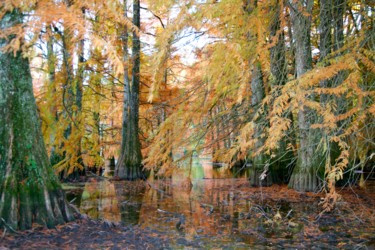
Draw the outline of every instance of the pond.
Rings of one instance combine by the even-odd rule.
[[[187,171],[182,170],[171,178],[162,180],[155,180],[151,178],[146,182],[135,182],[100,180],[93,179],[83,185],[67,191],[68,198],[84,213],[94,219],[101,219],[117,223],[132,224],[136,226],[161,232],[170,239],[172,248],[203,248],[242,249],[255,248],[259,249],[294,248],[316,248],[345,249],[375,247],[375,238],[374,215],[371,211],[371,207],[367,210],[362,212],[363,218],[353,214],[353,210],[363,205],[341,202],[337,209],[336,213],[319,216],[320,209],[319,205],[322,195],[308,194],[300,194],[281,186],[274,186],[267,188],[249,188],[246,170],[230,170],[225,167],[216,168],[207,161],[200,164],[193,164],[191,171],[193,185],[191,189],[184,188],[181,184]],[[233,178],[234,173],[238,178]]]

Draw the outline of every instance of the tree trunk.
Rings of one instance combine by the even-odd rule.
[[[139,138],[139,96],[140,74],[140,42],[139,35],[134,30],[133,34],[132,61],[132,74],[131,85],[125,83],[124,90],[124,110],[122,139],[121,154],[116,168],[115,175],[122,179],[132,180],[141,179],[143,178],[142,167],[142,163],[141,146]],[[134,0],[133,5],[133,25],[140,28],[140,0]],[[127,40],[123,42],[125,47],[124,53],[127,53],[127,46],[125,46]],[[124,4],[126,15],[126,0]],[[127,74],[125,71],[125,78]]]
[[[271,86],[277,88],[285,84],[287,80],[287,67],[286,56],[285,39],[284,32],[281,28],[280,21],[280,15],[281,9],[280,4],[280,0],[276,0],[274,4],[274,8],[273,15],[271,18],[271,24],[270,28],[271,42],[276,38],[276,43],[270,50],[270,69],[271,75],[270,80]],[[295,141],[285,139],[279,142],[279,148],[272,153],[276,155],[272,160],[270,164],[270,169],[272,177],[272,181],[279,184],[287,182],[289,178],[288,174],[290,165],[292,164],[293,154],[290,150],[288,152],[287,146],[289,142],[295,144]],[[281,90],[277,90],[277,97],[281,94]],[[292,129],[289,129],[288,133],[292,133]],[[291,113],[289,119],[293,120]]]
[[[85,65],[84,51],[85,43],[84,39],[79,41],[78,58],[78,70],[77,77],[75,83],[75,101],[76,109],[74,113],[74,120],[76,124],[76,134],[77,132],[76,141],[76,160],[77,158],[79,168],[74,171],[79,175],[83,177],[86,173],[86,169],[83,162],[82,155],[82,141],[84,128],[84,124],[82,110],[83,109],[82,105],[83,97],[83,86]],[[85,16],[85,9],[82,9],[82,15]]]
[[[311,124],[313,123],[314,115],[312,110],[304,106],[302,101],[299,105],[298,117],[299,143],[297,163],[293,171],[289,184],[290,187],[298,191],[316,191],[319,184],[319,179],[317,176],[317,170],[319,167],[321,160],[317,153],[316,149],[318,145],[319,139],[315,130],[311,129]],[[312,68],[311,44],[310,41],[311,21],[312,9],[314,2],[313,0],[299,1],[290,0],[291,18],[295,47],[296,73],[298,78]],[[305,98],[312,98],[309,96],[305,96]]]
[[[320,34],[320,56],[319,60],[326,65],[328,65],[328,63],[324,61],[328,55],[332,52],[332,49],[337,46],[332,46],[332,30],[334,30],[335,24],[336,22],[333,15],[335,12],[336,6],[333,5],[339,1],[336,0],[320,0],[320,28],[319,26]],[[326,153],[330,155],[331,162],[332,166],[336,162],[337,158],[340,154],[340,150],[338,144],[335,142],[326,142],[330,144],[327,146],[328,152]],[[320,100],[321,106],[325,107],[333,99],[337,104],[337,110],[341,109],[340,108],[339,102],[343,102],[343,98],[335,96],[324,94],[320,94]],[[320,82],[320,87],[322,88],[333,87],[338,80],[342,83],[344,72],[339,72],[337,76],[332,79],[327,79]],[[329,137],[324,129],[320,129],[320,137]],[[344,18],[341,16],[341,20]]]
[[[346,0],[333,0],[333,15],[332,19],[334,23],[333,27],[334,29],[334,44],[333,48],[335,51],[341,49],[344,44],[344,17],[346,2]]]
[[[31,228],[33,222],[50,227],[73,219],[64,195],[57,178],[54,174],[49,162],[47,153],[41,132],[40,123],[32,87],[32,82],[28,60],[22,56],[21,51],[15,54],[0,52],[0,171],[0,216],[6,224],[16,230]],[[1,29],[8,28],[22,21],[22,16],[17,9],[10,13],[6,13],[0,21]],[[0,47],[6,46],[7,41],[3,38],[0,42]],[[2,226],[5,226],[3,221]]]
[[[53,117],[51,124],[48,125],[52,127],[47,143],[47,146],[50,150],[50,161],[51,163],[58,159],[58,155],[56,153],[56,147],[55,143],[56,133],[56,126],[58,121],[58,117],[57,106],[55,101],[56,95],[56,85],[55,81],[56,75],[56,56],[54,52],[53,45],[54,41],[53,37],[53,33],[51,25],[47,25],[47,28],[46,28],[48,36],[47,47],[47,62],[48,84],[48,94],[49,94],[48,98],[49,102],[48,101],[50,115]]]
[[[66,75],[65,81],[63,85],[63,90],[62,103],[64,112],[63,113],[63,119],[70,121],[68,125],[64,131],[64,135],[65,139],[69,139],[71,135],[72,129],[73,114],[74,94],[73,84],[74,78],[73,59],[71,55],[71,48],[72,44],[70,43],[71,39],[70,33],[67,29],[60,33],[62,41],[63,59],[63,64]],[[65,151],[64,156],[65,158]]]
[[[332,42],[331,27],[332,17],[331,12],[332,14],[332,0],[320,0],[320,28],[319,26],[320,32],[320,47],[319,45],[320,53],[320,61],[323,61],[330,52],[331,52]],[[324,88],[329,86],[330,85],[329,80],[324,80],[320,82],[320,87]],[[327,95],[323,94],[322,94],[320,98],[321,103],[324,105],[327,103]]]
[[[249,170],[249,181],[251,186],[268,186],[272,185],[272,179],[268,169],[268,162],[269,158],[263,152],[257,153],[259,149],[265,142],[265,137],[261,137],[266,123],[263,116],[256,119],[252,118],[255,125],[253,138],[257,140],[251,152],[247,152],[250,154],[250,159],[252,159],[252,166]],[[256,61],[253,66],[251,82],[251,104],[253,112],[251,117],[255,116],[260,106],[265,95],[264,85],[262,72],[260,62]],[[257,7],[258,1],[256,0],[246,0],[244,8],[247,13],[251,14]],[[249,38],[254,35],[249,33]]]
[[[124,86],[123,89],[124,93],[123,100],[122,125],[122,129],[121,154],[117,164],[115,168],[115,176],[123,177],[125,174],[124,159],[123,159],[126,147],[127,142],[128,126],[129,119],[128,114],[130,107],[129,108],[130,102],[130,84],[128,71],[129,69],[128,41],[128,29],[124,25],[122,33],[123,57],[124,65],[124,77],[123,82]],[[124,3],[124,15],[127,19],[127,0],[124,0],[123,5]]]
[[[83,127],[81,122],[83,90],[83,73],[84,69],[82,65],[84,61],[83,53],[84,47],[84,40],[81,40],[78,45],[78,66],[77,64],[78,70],[76,74],[74,72],[75,65],[73,56],[76,43],[72,43],[73,39],[74,33],[71,29],[64,27],[64,30],[59,30],[59,28],[54,25],[54,30],[60,35],[62,46],[62,67],[66,74],[62,89],[62,102],[63,110],[59,121],[60,125],[64,132],[64,141],[57,142],[59,149],[52,155],[51,153],[51,163],[54,165],[59,165],[57,169],[60,173],[61,178],[66,179],[77,179],[81,176],[85,175],[85,171],[81,153],[82,135]],[[69,0],[65,0],[66,7],[71,9],[73,2]],[[83,16],[85,11],[82,9]],[[69,144],[69,148],[65,146]]]
[[[258,119],[254,120],[255,126],[255,131],[253,136],[256,140],[253,150],[252,163],[252,167],[249,171],[249,177],[250,185],[255,186],[268,186],[272,185],[272,178],[268,170],[268,158],[263,152],[255,154],[255,152],[259,150],[260,147],[264,145],[265,141],[265,137],[262,137],[263,130],[266,125],[266,123],[263,117],[259,117]],[[252,73],[251,88],[252,93],[251,100],[251,104],[255,115],[260,106],[265,95],[261,68],[259,62],[256,62]]]
[[[333,51],[339,50],[343,47],[344,43],[344,16],[345,12],[346,0],[333,0],[333,13],[332,17],[333,25]],[[336,115],[346,113],[346,108],[348,104],[346,99],[337,95],[335,99],[337,104]],[[348,74],[347,72],[339,72],[332,80],[333,87],[340,85],[344,80]],[[339,126],[342,124],[339,122]],[[339,53],[339,55],[343,53]]]
[[[271,79],[271,83],[274,87],[276,85],[281,86],[285,84],[287,80],[287,66],[285,52],[285,39],[284,33],[280,28],[280,7],[279,0],[277,0],[275,4],[275,8],[274,13],[271,24],[270,30],[271,40],[276,39],[277,41],[275,45],[270,49],[270,65]]]

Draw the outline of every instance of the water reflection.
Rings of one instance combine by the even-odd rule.
[[[170,244],[199,248],[203,246],[208,247],[248,247],[259,241],[260,237],[258,232],[262,232],[263,237],[273,237],[278,233],[274,230],[266,234],[264,227],[264,221],[269,218],[263,214],[272,214],[273,210],[257,206],[261,201],[247,198],[248,194],[242,193],[237,188],[240,184],[248,183],[246,170],[230,169],[225,166],[216,166],[211,163],[209,158],[205,159],[193,157],[191,167],[182,167],[176,170],[171,179],[155,179],[151,177],[147,182],[101,181],[92,181],[86,184],[80,200],[80,210],[95,219],[103,219],[114,222],[122,222],[126,224],[136,224],[143,228],[150,228],[163,232],[175,240]],[[182,186],[187,177],[191,178],[193,186],[190,190]],[[233,178],[234,174],[243,178]],[[282,211],[284,217],[287,212]]]
[[[190,174],[192,179],[210,179],[233,178],[247,178],[249,169],[244,167],[232,167],[232,168],[228,165],[224,163],[213,163],[211,157],[198,157],[196,156],[191,158],[191,166],[190,163],[190,159],[185,160],[181,165],[180,168],[176,169],[172,178],[178,181],[185,178]]]
[[[142,201],[145,189],[145,186],[143,182],[115,182],[114,187],[115,185],[116,195],[117,199],[119,200],[121,217],[121,221],[130,224],[138,224],[139,222],[141,206],[142,206]]]
[[[115,191],[115,185],[108,181],[104,180],[99,182],[94,180],[85,184],[80,203],[80,211],[86,214],[90,217],[94,219],[103,219],[117,223],[121,221],[120,208],[118,197]]]
[[[177,234],[185,240],[190,241],[201,235],[210,236],[220,235],[220,242],[232,242],[237,236],[238,232],[248,226],[244,218],[250,207],[249,202],[238,201],[234,191],[239,179],[232,178],[233,172],[227,167],[214,167],[209,159],[200,159],[194,158],[191,168],[179,168],[171,178],[164,180],[154,180],[150,178],[147,182],[99,181],[94,180],[85,184],[79,203],[80,211],[95,219],[104,219],[108,221],[128,223],[159,230],[172,235]],[[190,175],[193,186],[191,190],[187,190],[181,187],[181,183]]]
[[[87,214],[90,218],[97,219],[102,219],[117,223],[121,221],[132,224],[137,224],[139,219],[139,214],[142,203],[142,199],[145,187],[143,183],[137,182],[111,182],[107,180],[99,181],[93,180],[85,184],[79,203],[80,212]]]
[[[249,192],[242,188],[248,184],[246,171],[231,170],[223,166],[218,168],[210,163],[209,159],[203,160],[193,159],[191,167],[178,169],[170,179],[156,179],[150,178],[147,182],[101,181],[92,181],[85,184],[82,192],[74,192],[80,196],[75,199],[75,204],[80,207],[80,211],[95,219],[103,219],[114,222],[122,222],[126,224],[136,224],[143,228],[149,228],[163,232],[172,239],[172,247],[211,248],[246,249],[250,247],[262,247],[266,244],[289,248],[300,246],[307,240],[303,233],[307,231],[316,237],[322,237],[320,248],[326,248],[336,236],[336,229],[339,233],[341,229],[338,219],[328,217],[318,222],[311,218],[311,214],[317,215],[319,211],[318,200],[308,203],[298,202],[277,195],[277,186],[273,191],[276,195],[266,200],[260,188]],[[182,188],[184,180],[190,175],[193,185],[191,189]],[[241,173],[242,178],[232,178],[235,172]],[[363,235],[368,233],[371,229],[364,229]],[[329,236],[325,237],[326,231],[333,232]],[[342,239],[351,242],[344,234]]]
[[[164,188],[168,185],[159,181],[152,182],[152,187],[147,190],[142,203],[142,207],[140,213],[140,220],[139,224],[143,227],[156,228],[167,233],[176,233],[177,232],[187,240],[192,240],[200,235],[211,236],[220,236],[220,242],[232,242],[238,233],[240,231],[248,226],[245,220],[245,215],[249,210],[250,203],[238,200],[234,191],[239,179],[195,179],[193,182],[193,188],[189,191],[185,191],[179,187],[176,182],[170,182],[170,188]]]

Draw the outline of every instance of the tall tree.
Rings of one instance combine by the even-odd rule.
[[[84,164],[82,158],[82,139],[84,132],[82,110],[84,71],[84,65],[85,61],[84,54],[84,50],[85,42],[83,36],[77,43],[76,38],[83,30],[75,30],[67,24],[62,29],[54,25],[54,31],[59,34],[61,41],[63,76],[62,97],[61,101],[62,109],[57,126],[59,130],[64,130],[63,137],[56,136],[55,145],[58,148],[54,154],[51,154],[51,162],[63,178],[68,178],[73,179],[85,174]],[[82,11],[82,21],[85,17],[85,8],[70,0],[65,0],[64,3],[67,9],[73,10],[76,9]],[[75,53],[78,58],[78,65],[75,59]],[[49,65],[54,62],[48,62]]]
[[[0,170],[0,216],[8,226],[16,230],[30,228],[34,222],[51,227],[57,224],[72,220],[73,218],[58,180],[54,174],[49,162],[40,127],[40,123],[32,87],[32,81],[28,59],[23,56],[20,51],[14,52],[8,52],[1,50],[0,55]],[[3,31],[21,23],[23,18],[22,13],[17,9],[5,13],[0,22],[0,26]],[[4,49],[13,37],[9,36],[0,40],[0,49]]]
[[[264,135],[262,137],[263,129],[265,128],[266,124],[265,118],[261,116],[257,116],[258,110],[261,105],[262,101],[265,96],[264,85],[262,78],[263,78],[261,68],[259,62],[255,62],[254,68],[252,72],[251,89],[252,93],[251,98],[251,104],[254,111],[254,132],[253,136],[255,140],[255,144],[253,150],[253,155],[252,159],[253,163],[253,166],[250,170],[249,179],[251,186],[267,186],[272,185],[272,178],[268,170],[268,156],[259,150],[263,145],[265,141]]]
[[[287,81],[288,69],[287,70],[286,51],[284,29],[282,12],[284,9],[284,5],[282,0],[276,0],[272,2],[270,14],[271,21],[270,26],[270,41],[273,45],[270,49],[270,87],[274,90],[274,94],[277,97],[281,95],[281,89]],[[291,143],[295,144],[293,140],[285,138],[286,139],[280,141],[278,149],[274,150],[272,159],[270,165],[273,182],[278,183],[285,183],[289,178],[289,168],[293,161],[294,156],[290,149],[288,151],[288,143]],[[292,121],[293,117],[291,113],[285,115],[285,117]],[[285,132],[292,134],[292,127]]]
[[[57,90],[55,81],[56,79],[56,56],[54,52],[54,35],[51,23],[45,28],[48,36],[47,45],[47,57],[46,55],[47,63],[47,72],[48,76],[47,89],[47,95],[45,99],[47,99],[48,113],[50,117],[48,121],[47,127],[48,131],[44,131],[44,134],[47,134],[48,138],[46,138],[47,150],[50,146],[50,162],[54,162],[58,160],[59,156],[56,152],[55,138],[56,136],[56,125],[58,122],[59,117],[58,116],[58,106],[56,102],[56,94]]]
[[[83,103],[83,89],[85,61],[84,53],[85,45],[85,39],[80,39],[78,46],[78,70],[76,79],[75,84],[75,105],[76,107],[74,113],[74,119],[76,123],[78,129],[76,139],[77,144],[76,147],[76,157],[80,171],[75,170],[81,174],[85,174],[86,170],[83,162],[82,155],[82,140],[84,127],[83,124],[83,116],[82,112],[83,108],[82,101]],[[81,8],[83,17],[85,16],[85,8]]]
[[[320,61],[323,61],[331,51],[332,45],[332,37],[331,33],[332,27],[331,23],[332,21],[332,0],[321,0],[320,3],[320,47],[319,45],[320,53]],[[323,87],[328,87],[329,85],[329,80],[323,80],[325,81],[321,81],[320,86]],[[327,95],[321,95],[321,101],[323,105],[326,103],[327,99]]]
[[[297,164],[294,169],[289,184],[289,186],[299,191],[316,191],[319,183],[319,180],[317,176],[317,169],[322,159],[319,158],[316,150],[318,145],[319,139],[315,130],[311,128],[314,120],[314,114],[312,110],[304,104],[305,100],[313,97],[305,93],[302,89],[299,99],[298,121],[299,143]],[[290,0],[289,3],[295,48],[296,72],[297,80],[308,71],[312,69],[312,61],[310,35],[311,29],[312,10],[314,4],[313,0],[296,1]]]
[[[132,70],[131,83],[130,85],[126,82],[127,72],[125,72],[124,90],[123,127],[121,147],[122,151],[116,168],[116,176],[123,179],[132,180],[143,178],[142,169],[142,163],[141,146],[139,136],[139,98],[140,76],[140,51],[141,47],[139,34],[140,24],[140,0],[134,0],[133,5],[133,25],[139,29],[133,31],[132,44]],[[127,2],[124,0],[124,12],[127,13],[126,6]],[[124,45],[124,53],[127,54],[127,46]],[[127,39],[124,39],[123,43],[127,43]],[[126,29],[123,33],[127,33]],[[128,70],[126,66],[124,70]],[[126,65],[129,62],[125,61]],[[126,60],[126,56],[123,58]]]
[[[341,42],[333,47],[332,29],[335,37],[344,38],[338,32],[336,35],[337,26],[341,27],[342,30],[342,23],[339,19],[343,20],[343,13],[341,13],[341,17],[336,16],[338,13],[335,14],[335,10],[338,8],[343,11],[343,2],[339,3],[339,1],[333,0],[321,0],[320,3],[320,14],[319,12],[320,25],[319,29],[320,33],[320,42],[319,44],[320,56],[319,60],[322,65],[329,65],[325,61],[333,49],[341,48]],[[345,109],[343,98],[326,94],[320,94],[320,102],[321,106],[325,109],[331,105],[334,101],[337,106],[336,115],[343,112],[341,111]],[[335,142],[328,142],[325,159],[331,159],[331,163],[334,164],[340,154],[339,145]],[[344,79],[344,72],[340,72],[332,79],[326,79],[320,82],[320,88],[334,87],[341,83]],[[328,135],[324,128],[320,132],[322,137],[328,138],[336,134],[338,134],[336,130],[331,130]],[[337,3],[340,6],[336,6]]]

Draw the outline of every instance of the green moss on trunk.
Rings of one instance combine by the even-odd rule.
[[[28,60],[18,52],[14,55],[10,53],[0,52],[0,170],[0,216],[6,224],[16,230],[30,228],[34,222],[50,227],[74,219],[69,210],[59,183],[50,165],[41,132],[38,114],[32,87],[32,82]],[[10,27],[22,21],[22,15],[15,9],[12,13],[7,13],[0,21],[1,29]],[[0,47],[7,45],[7,40],[0,40]]]

